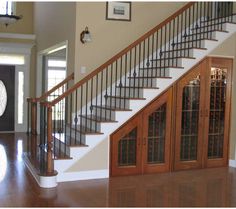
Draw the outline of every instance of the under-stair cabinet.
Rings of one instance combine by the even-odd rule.
[[[233,60],[228,58],[208,57],[200,62],[171,86],[163,94],[159,96],[122,126],[111,135],[110,140],[110,172],[111,176],[166,172],[189,169],[228,166],[228,156],[230,117],[232,68]]]

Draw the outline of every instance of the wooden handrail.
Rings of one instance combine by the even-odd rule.
[[[61,82],[48,91],[43,94],[38,98],[35,98],[36,102],[37,102],[41,101],[47,97],[53,92],[65,84],[69,81],[73,79],[74,79],[74,73],[73,73],[70,75]]]
[[[99,73],[104,69],[106,68],[115,61],[124,55],[133,48],[139,44],[147,38],[165,25],[169,22],[171,21],[179,15],[184,11],[191,7],[195,2],[190,2],[177,11],[172,15],[162,22],[146,33],[142,36],[127,47],[114,56],[106,62],[99,67],[93,71],[88,75],[81,80],[72,87],[65,92],[60,96],[53,100],[51,103],[53,106],[66,97],[89,80],[93,77],[97,75]]]

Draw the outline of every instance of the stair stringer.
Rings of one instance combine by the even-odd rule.
[[[117,111],[115,113],[115,117],[118,122],[116,123],[101,123],[101,132],[105,134],[101,135],[86,135],[86,142],[89,147],[70,147],[70,152],[72,159],[68,160],[54,160],[55,168],[58,172],[57,181],[58,182],[81,180],[89,179],[108,178],[109,176],[109,156],[110,150],[109,137],[111,133],[112,133],[144,107],[164,91],[168,88],[177,80],[183,75],[188,72],[191,68],[214,50],[218,46],[228,38],[233,35],[236,31],[236,24],[225,23],[225,28],[229,33],[216,32],[216,36],[217,42],[208,40],[204,40],[203,46],[208,49],[203,51],[202,50],[194,49],[193,54],[196,59],[181,59],[183,69],[175,69],[170,68],[170,73],[171,79],[164,79],[158,78],[157,82],[159,89],[143,89],[143,95],[146,100],[141,100],[137,102],[136,100],[130,100],[130,108],[132,111],[125,112]],[[98,159],[102,156],[104,159],[104,164],[105,166],[95,170],[92,167],[86,171],[80,170],[79,166],[87,163],[96,164],[96,159]],[[93,156],[94,162],[84,162],[83,159],[88,156],[102,143],[105,153],[101,153],[96,156]],[[77,170],[73,169],[77,166],[78,168]]]

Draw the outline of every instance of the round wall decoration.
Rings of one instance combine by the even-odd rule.
[[[0,117],[4,114],[7,104],[7,93],[6,88],[2,80],[0,80]]]

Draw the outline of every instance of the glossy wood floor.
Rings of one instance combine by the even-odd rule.
[[[137,206],[138,207],[159,207],[172,206],[177,207],[186,206],[190,207],[199,206],[223,207],[232,206],[236,206],[236,169],[232,168],[222,168],[186,171],[153,175],[118,177],[107,179],[60,183],[56,189],[43,189],[39,188],[25,166],[21,156],[26,139],[25,134],[15,134],[0,134],[0,207],[12,207],[16,206],[23,207],[47,207],[45,206],[56,207],[104,207],[108,206],[119,207]]]

